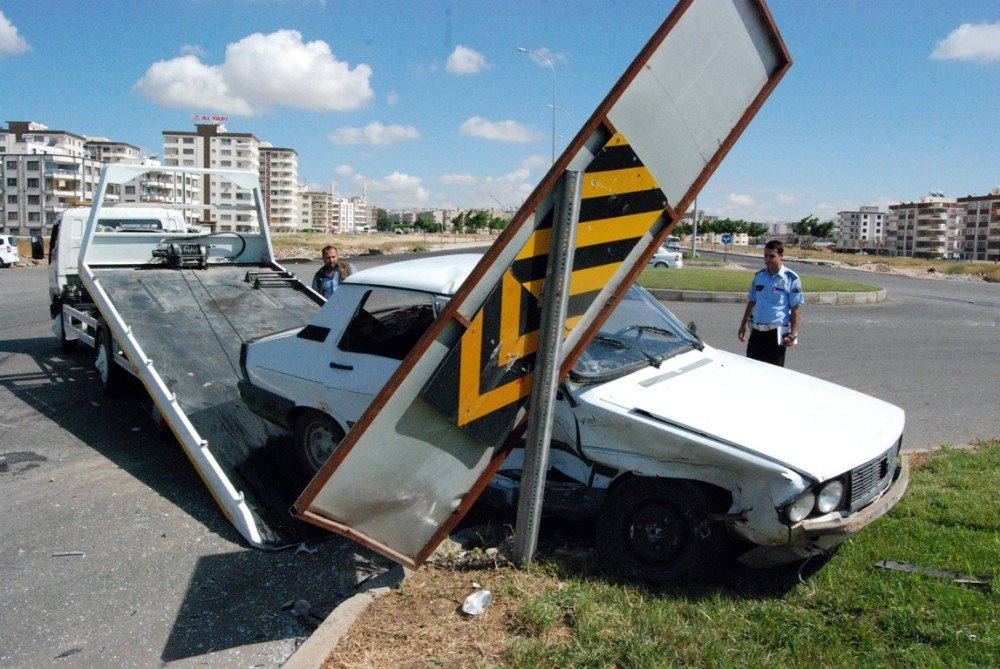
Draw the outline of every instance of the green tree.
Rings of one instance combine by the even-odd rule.
[[[376,208],[375,212],[376,216],[376,228],[380,231],[390,231],[392,227],[387,210],[380,208]]]
[[[693,231],[693,223],[685,221],[675,226],[671,234],[681,237],[691,235]]]
[[[768,233],[768,228],[759,223],[751,222],[748,226],[747,231],[748,235],[755,240],[756,240]]]

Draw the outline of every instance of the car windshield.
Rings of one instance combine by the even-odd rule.
[[[629,373],[642,366],[649,365],[657,366],[669,357],[702,345],[700,340],[690,332],[665,308],[647,292],[637,286],[632,286],[575,364],[571,372],[571,379],[582,382],[601,382]]]

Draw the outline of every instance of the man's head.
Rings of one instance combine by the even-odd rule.
[[[783,241],[778,240],[770,240],[765,244],[764,251],[764,258],[766,266],[770,274],[774,275],[781,269],[784,249]]]
[[[322,249],[323,262],[326,267],[333,267],[339,262],[339,256],[337,248],[333,246],[327,246]]]

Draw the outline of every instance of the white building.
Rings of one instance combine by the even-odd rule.
[[[332,194],[320,191],[309,191],[305,186],[301,186],[298,195],[299,206],[298,213],[298,230],[312,230],[326,232],[332,230],[331,212]]]
[[[995,262],[1000,260],[1000,186],[992,190],[988,196],[971,195],[957,199],[958,203],[966,208],[964,237],[963,258],[970,260],[990,260]]]
[[[870,248],[874,249],[881,248],[885,241],[885,235],[886,213],[880,211],[877,206],[863,206],[857,211],[844,211],[838,212],[836,223],[837,228],[836,237],[838,247],[863,249]]]
[[[894,204],[889,206],[890,213],[887,219],[886,246],[895,256],[934,258],[962,258],[965,244],[964,220],[967,208],[954,198],[946,197],[941,193],[933,193],[919,202]]]
[[[299,208],[300,202],[297,177],[298,155],[294,149],[275,147],[264,141],[259,148],[259,178],[264,200],[264,208],[267,213],[271,230],[275,232],[291,232],[298,229],[300,223]]]
[[[163,164],[169,166],[240,169],[260,172],[260,141],[254,135],[247,133],[228,133],[224,125],[214,123],[196,124],[194,132],[186,131],[163,131]],[[250,191],[237,188],[227,181],[214,177],[203,177],[198,203],[219,206],[252,205]],[[216,231],[252,232],[257,229],[256,221],[250,213],[205,210],[199,211],[198,223]]]

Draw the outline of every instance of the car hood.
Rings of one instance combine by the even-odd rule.
[[[778,462],[821,481],[832,478],[873,459],[890,448],[903,432],[904,410],[878,399],[810,376],[706,347],[704,352],[694,352],[669,360],[658,369],[649,367],[584,393],[587,403],[607,402],[627,411],[637,411],[685,430],[699,433]]]

